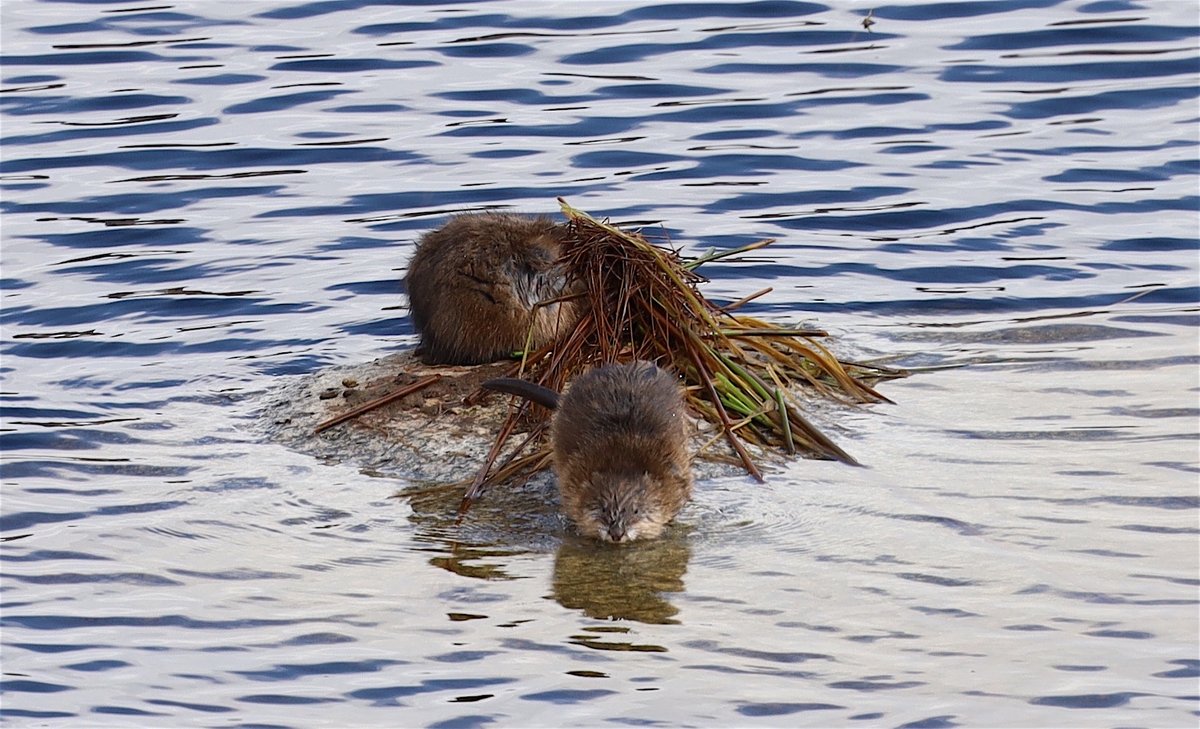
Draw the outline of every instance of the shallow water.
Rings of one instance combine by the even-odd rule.
[[[13,726],[527,726],[653,724],[697,726],[1194,726],[1200,705],[1198,377],[1197,10],[1187,1],[909,3],[875,7],[870,33],[860,25],[868,9],[799,2],[696,3],[368,2],[143,3],[7,0],[1,5],[3,490],[2,715]],[[386,355],[414,342],[398,281],[415,237],[455,209],[555,210],[555,196],[618,223],[649,226],[691,253],[777,237],[768,255],[709,269],[711,297],[732,299],[771,286],[747,311],[781,321],[818,321],[850,356],[888,356],[915,375],[883,386],[896,405],[816,414],[868,469],[807,460],[773,470],[764,486],[739,477],[705,480],[671,538],[626,550],[600,549],[564,536],[559,524],[509,504],[538,503],[536,492],[496,498],[455,529],[452,491],[390,499],[410,483],[296,453],[259,437],[254,404],[282,378]]]

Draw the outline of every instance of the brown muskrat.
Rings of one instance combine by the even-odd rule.
[[[561,398],[554,391],[523,380],[500,378],[482,383],[485,388],[520,395],[555,411],[551,425],[551,445],[562,509],[582,534],[606,541],[618,542],[657,537],[691,497],[692,483],[683,397],[675,378],[650,362],[640,362],[600,367],[578,377]]]
[[[576,321],[579,307],[573,302],[542,303],[563,296],[567,277],[557,261],[565,228],[546,217],[527,217],[504,213],[488,212],[455,215],[441,227],[421,236],[405,277],[413,324],[422,337],[417,352],[427,364],[477,364],[501,359],[525,348],[531,333],[530,346],[535,348],[551,342]]]

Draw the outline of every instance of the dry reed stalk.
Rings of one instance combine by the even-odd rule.
[[[412,394],[440,381],[442,375],[430,375],[399,390],[380,397],[324,421],[314,427],[313,436],[331,427],[356,417],[394,401]]]

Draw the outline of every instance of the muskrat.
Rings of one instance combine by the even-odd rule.
[[[565,228],[546,217],[527,217],[505,213],[487,212],[455,215],[441,227],[421,236],[405,277],[413,324],[421,337],[417,352],[426,364],[478,364],[508,357],[529,345],[535,348],[553,341],[578,319],[578,305],[570,300],[547,303],[565,295],[566,275],[558,260]]]
[[[690,498],[692,486],[684,403],[680,387],[672,376],[648,361],[592,369],[575,380],[561,398],[554,391],[523,380],[503,378],[483,382],[483,387],[524,397],[555,411],[551,424],[552,455],[562,509],[583,535],[616,542],[657,537]]]

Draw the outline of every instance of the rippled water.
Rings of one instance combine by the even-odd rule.
[[[649,4],[642,2],[175,2],[3,0],[2,20],[3,402],[3,718],[18,725],[541,726],[574,725],[1195,726],[1200,702],[1198,522],[1198,18],[1193,2],[1015,0],[877,5],[865,30],[868,5],[768,2]],[[883,386],[895,406],[820,413],[839,441],[870,468],[806,461],[772,472],[765,486],[739,478],[705,481],[671,538],[627,550],[598,549],[483,503],[477,518],[512,528],[457,532],[448,522],[454,494],[388,498],[408,483],[292,452],[256,436],[254,402],[283,377],[388,354],[414,341],[398,282],[415,236],[457,209],[554,210],[555,195],[619,223],[660,227],[689,253],[777,237],[768,258],[711,268],[710,296],[736,298],[772,285],[748,310],[780,321],[817,320],[852,354],[891,357],[915,375]]]

